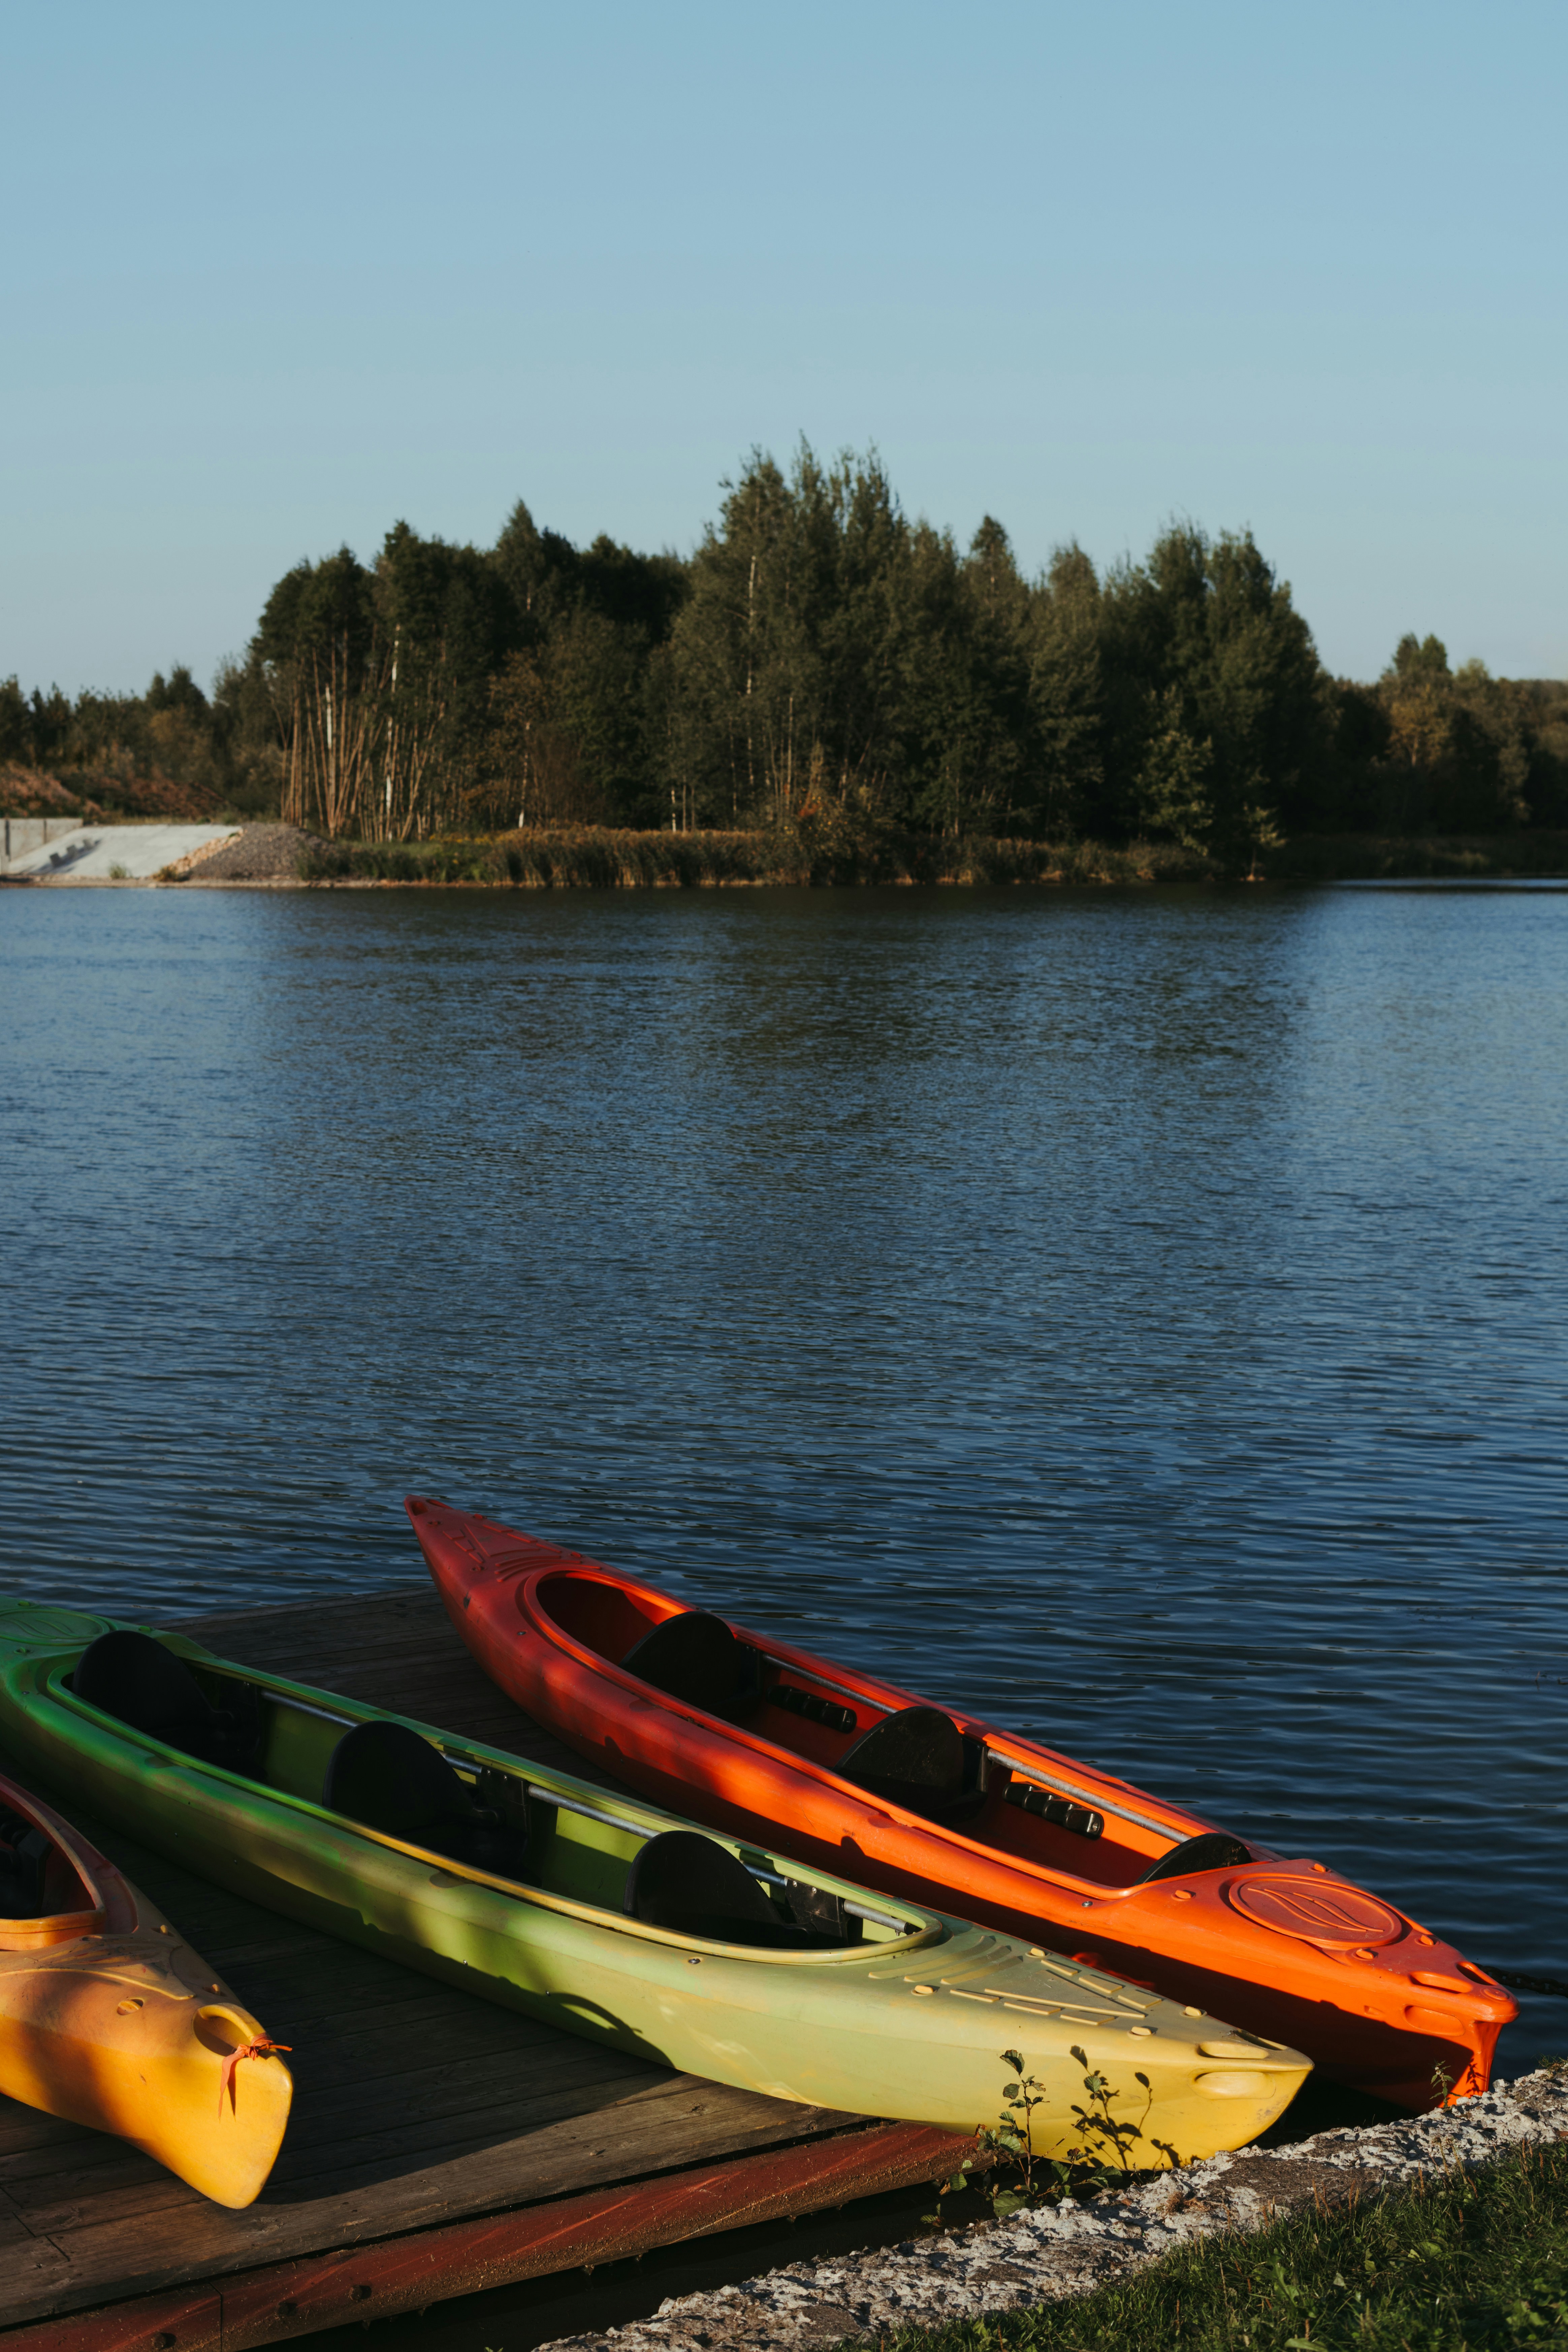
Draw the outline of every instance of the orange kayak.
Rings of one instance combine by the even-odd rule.
[[[879,1890],[955,1913],[1106,1970],[1306,2053],[1328,2077],[1419,2111],[1487,2088],[1498,2032],[1518,2011],[1507,1990],[1431,1932],[1318,1860],[1279,1856],[1160,1798],[1023,1737],[931,1706],[884,1682],[740,1627],[554,1545],[432,1499],[408,1497],[405,1508],[454,1625],[489,1675],[538,1722],[653,1801]]]
[[[234,2209],[252,2202],[270,2172],[290,2110],[292,2079],[258,2023],[139,1890],[60,1816],[10,1780],[0,1778],[0,2092],[49,2114],[125,2137],[210,2199]]]

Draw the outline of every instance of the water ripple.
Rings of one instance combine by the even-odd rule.
[[[5,1391],[11,1583],[139,1613],[352,1590],[419,1573],[398,1504],[409,1487],[461,1497],[1088,1755],[1281,1846],[1332,1859],[1501,1965],[1568,1974],[1563,1891],[1568,1664],[1563,1511],[1568,904],[1548,894],[743,893],[668,897],[61,893],[0,892],[8,1280]],[[1532,2002],[1510,2056],[1563,2045],[1568,2021]]]

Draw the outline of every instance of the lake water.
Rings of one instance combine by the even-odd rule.
[[[5,1138],[4,1428],[9,1584],[149,1618],[421,1579],[400,1500],[412,1488],[466,1502],[1103,1763],[1289,1853],[1321,1855],[1498,1965],[1568,1976],[1568,1663],[1564,1308],[1568,1301],[1568,898],[1514,892],[143,893],[0,891],[0,1066]],[[1505,2073],[1568,2044],[1568,2004],[1532,2000],[1501,2048]]]

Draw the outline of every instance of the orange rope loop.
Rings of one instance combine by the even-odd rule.
[[[291,2053],[291,2045],[286,2045],[262,2035],[249,2043],[232,2049],[225,2060],[221,2074],[218,2110],[221,2116],[226,2093],[232,2113],[237,2105],[235,2081],[237,2068],[241,2060],[275,2053]]]

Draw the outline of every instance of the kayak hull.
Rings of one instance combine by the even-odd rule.
[[[13,1782],[0,1779],[0,1811],[29,1822],[51,1841],[51,1896],[61,1907],[30,1919],[0,1918],[0,2091],[45,2113],[124,2137],[211,2200],[235,2209],[252,2203],[271,2171],[289,2114],[292,2079],[257,2021],[147,1898],[59,1815]]]
[[[487,1674],[525,1710],[583,1755],[657,1801],[736,1836],[774,1842],[800,1861],[834,1869],[892,1898],[931,1904],[1088,1962],[1303,2050],[1328,2077],[1417,2111],[1487,2087],[1498,2035],[1518,2008],[1505,1990],[1425,1927],[1311,1858],[1285,1858],[1236,1840],[1240,1864],[1135,1883],[1172,1846],[1214,1832],[1215,1824],[1033,1741],[974,1721],[958,1728],[1041,1790],[1067,1791],[1081,1818],[1104,1826],[1096,1839],[1058,1832],[1054,1855],[1020,1851],[1033,1828],[999,1787],[973,1822],[947,1828],[851,1783],[832,1769],[848,1739],[879,1717],[919,1703],[911,1695],[775,1640],[732,1628],[789,1685],[853,1727],[783,1717],[772,1704],[740,1724],[668,1696],[619,1664],[630,1645],[681,1610],[670,1595],[482,1517],[411,1496],[410,1521],[454,1627]]]
[[[1064,2157],[1085,2146],[1086,2074],[1101,2074],[1117,2097],[1116,2119],[1185,2158],[1244,2144],[1282,2111],[1310,2070],[1293,2049],[1236,2041],[1229,2027],[1084,1967],[1067,1967],[1007,1937],[909,1906],[902,1916],[875,1912],[858,1888],[823,1874],[812,1884],[830,1900],[858,1906],[866,1939],[826,1950],[765,1952],[642,1925],[609,1902],[644,1843],[681,1825],[630,1799],[318,1690],[221,1665],[196,1644],[170,1635],[163,1645],[206,1675],[242,1675],[266,1703],[266,1756],[278,1781],[264,1784],[179,1754],[81,1704],[67,1685],[77,1657],[107,1621],[80,1621],[68,1639],[16,1654],[16,1617],[0,1603],[0,1717],[7,1742],[100,1813],[223,1884],[314,1926],[624,2053],[802,2104],[973,2130],[999,2118],[1012,2049],[1045,2085],[1035,2140],[1039,2153]],[[305,1796],[341,1728],[369,1721],[405,1723],[464,1772],[525,1787],[540,1883],[500,1880],[427,1848],[366,1830]],[[746,1867],[784,1884],[771,1853],[746,1850]]]

